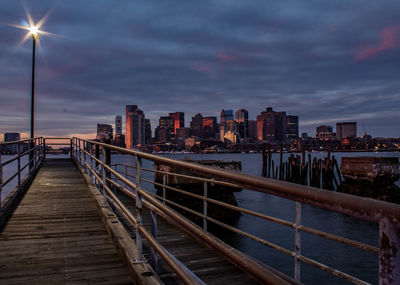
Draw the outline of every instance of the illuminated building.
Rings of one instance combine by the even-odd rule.
[[[215,139],[215,136],[217,132],[217,118],[213,116],[208,116],[210,117],[203,117],[202,122],[202,127],[203,139]]]
[[[237,127],[238,134],[239,134],[241,138],[248,138],[249,136],[248,117],[248,111],[244,109],[240,109],[235,112],[235,120]]]
[[[220,119],[220,140],[224,142],[225,134],[228,131],[234,132],[235,130],[236,132],[235,125],[233,110],[224,110],[224,108],[221,112]]]
[[[173,134],[177,134],[177,129],[185,127],[184,126],[184,112],[176,112],[174,113],[169,113],[168,116],[173,118],[174,124]]]
[[[137,145],[145,145],[145,123],[144,114],[142,110],[138,109],[137,105],[127,105],[126,108],[126,148],[130,149]]]
[[[267,141],[271,143],[284,143],[287,141],[286,124],[286,112],[275,112],[271,107],[267,107],[266,111],[261,112],[261,114],[257,116],[257,134],[258,140],[263,140]]]

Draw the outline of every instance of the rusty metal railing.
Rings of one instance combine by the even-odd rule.
[[[141,217],[141,210],[144,205],[161,216],[180,221],[174,225],[188,227],[197,236],[203,237],[205,241],[240,267],[245,267],[248,272],[263,282],[272,282],[265,279],[267,275],[283,278],[264,267],[254,264],[243,266],[243,255],[236,251],[229,252],[223,243],[216,243],[207,230],[207,222],[211,222],[277,250],[293,257],[295,261],[294,278],[300,282],[300,272],[301,262],[309,264],[355,284],[369,284],[368,280],[364,281],[302,255],[301,250],[301,231],[334,241],[369,252],[379,255],[379,284],[399,284],[400,280],[400,206],[395,204],[299,185],[207,167],[192,163],[180,161],[96,142],[73,138],[73,144],[74,157],[80,166],[92,173],[100,183],[104,190],[105,199],[115,203],[110,187],[118,189],[136,201],[137,216],[136,223],[139,252],[141,248],[140,236],[144,234],[140,231]],[[380,248],[305,226],[301,224],[301,216],[302,204],[306,204],[379,224],[380,232]],[[227,185],[277,196],[296,201],[296,214],[295,223],[212,199],[207,196],[207,188],[210,183]],[[294,246],[293,251],[214,219],[207,215],[207,207],[210,203],[214,204],[270,221],[291,228],[295,229]],[[158,173],[164,177],[168,175],[193,179],[204,183],[204,190],[203,195],[195,194],[167,185],[164,178],[162,184],[142,177],[144,171]],[[172,191],[198,199],[204,202],[203,212],[198,212],[166,199],[165,191]],[[187,175],[143,168],[142,159],[177,167],[192,171],[194,175]],[[136,156],[136,166],[124,165],[114,165],[115,170],[111,166],[111,151]],[[168,205],[180,208],[203,219],[203,228],[197,227],[169,208]],[[143,182],[149,183],[162,188],[162,195],[157,195],[143,189]],[[137,175],[132,175],[127,168],[133,168]],[[101,169],[102,177],[95,171],[96,167]],[[196,174],[211,177],[207,178],[196,176]],[[100,147],[103,153],[100,161]],[[122,171],[118,171],[118,167],[122,167]],[[154,235],[152,239],[157,240]]]

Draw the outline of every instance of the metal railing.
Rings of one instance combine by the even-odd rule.
[[[41,136],[36,138],[9,142],[0,143],[0,219],[0,227],[5,221],[5,216],[9,214],[8,212],[11,207],[13,199],[18,196],[28,182],[37,171],[39,169],[44,157],[44,140]],[[3,199],[2,191],[7,187],[10,188],[9,194]],[[5,155],[7,155],[7,159],[4,160]]]
[[[175,271],[187,284],[201,281],[157,242],[157,215],[175,226],[180,227],[214,248],[232,262],[263,282],[277,284],[292,281],[274,270],[233,249],[207,232],[207,224],[210,222],[265,245],[294,258],[295,263],[294,277],[299,282],[301,263],[306,263],[355,284],[369,284],[369,283],[305,256],[302,253],[301,233],[304,232],[375,254],[379,257],[379,284],[400,284],[400,205],[304,186],[222,170],[201,165],[167,158],[97,142],[73,138],[72,143],[73,156],[79,166],[93,177],[99,185],[105,199],[121,212],[136,227],[136,244],[139,257],[142,252],[142,237],[146,238],[152,247]],[[301,225],[303,203],[363,220],[379,224],[380,234],[379,248],[350,239]],[[295,201],[296,213],[295,222],[288,221],[216,200],[209,197],[208,190],[210,184],[216,184],[269,194]],[[210,204],[216,205],[240,212],[294,229],[294,250],[291,250],[239,229],[211,217],[206,213]],[[202,196],[166,184],[166,176],[186,178],[202,182],[204,186]],[[167,199],[167,190],[201,200],[203,204],[203,211],[199,212]],[[193,175],[189,175],[143,168],[142,159],[191,171]],[[111,151],[135,156],[136,166],[116,164],[111,165]],[[113,192],[111,188],[116,189],[135,200],[136,210],[136,218],[131,214]],[[170,208],[170,206],[181,209],[202,219],[202,228],[192,223]],[[150,210],[152,218],[151,233],[142,226],[142,207]],[[163,183],[143,178],[143,172],[151,172],[163,176]],[[144,189],[144,181],[162,189],[162,195],[158,195]],[[136,175],[131,175],[133,169]],[[119,166],[122,170],[118,171]]]

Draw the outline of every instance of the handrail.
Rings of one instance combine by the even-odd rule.
[[[148,203],[174,219],[177,226],[188,227],[198,238],[210,235],[201,229],[192,229],[190,225],[185,222],[184,218],[162,203],[167,203],[186,210],[207,220],[283,252],[295,258],[295,279],[300,280],[300,261],[310,264],[330,273],[357,284],[368,284],[359,279],[304,256],[300,252],[300,232],[305,232],[379,255],[380,261],[380,282],[384,283],[394,276],[400,277],[400,270],[399,266],[400,254],[388,255],[390,251],[400,249],[400,206],[396,204],[329,191],[275,180],[218,169],[183,161],[179,161],[167,158],[97,142],[73,138],[74,146],[74,157],[80,166],[90,167],[81,161],[92,160],[103,169],[103,181],[111,184],[128,195],[129,190],[120,185],[104,175],[106,173],[112,174],[118,180],[137,192],[138,197],[133,197],[136,201],[139,212],[142,203],[148,207]],[[147,171],[202,181],[206,183],[224,184],[235,187],[266,193],[296,201],[296,222],[294,223],[228,204],[208,197],[186,192],[186,191],[168,185],[155,182],[141,177],[141,171]],[[210,203],[255,216],[290,227],[295,229],[296,245],[296,251],[291,251],[235,228],[207,216],[207,212],[201,213],[194,211],[158,195],[148,192],[140,185],[143,181],[163,188],[163,191],[170,190],[202,200],[205,206]],[[301,203],[303,203],[379,224],[381,233],[380,248],[301,225]],[[125,177],[112,168],[111,159],[107,157],[106,153],[111,150],[135,156],[137,161],[137,167],[131,167],[136,169],[135,183],[127,179],[130,174]],[[212,179],[143,168],[141,166],[141,159],[144,159],[189,170],[196,174],[212,177]],[[90,152],[85,149],[87,145],[96,147],[96,158],[91,154],[93,147],[89,148]],[[100,146],[103,150],[103,160],[98,159]],[[230,255],[223,250],[219,249],[224,254]],[[230,257],[237,262],[241,263],[234,257]],[[256,270],[253,274],[258,275]]]
[[[20,197],[22,192],[26,190],[30,180],[40,167],[44,157],[43,146],[44,141],[43,137],[36,137],[36,138],[0,143],[0,150],[4,147],[13,149],[6,151],[16,153],[16,155],[2,162],[2,157],[3,155],[0,151],[0,229],[1,228],[12,211],[14,204],[17,200],[17,197]],[[3,189],[10,190],[9,194],[3,199],[2,198]],[[29,156],[26,163],[22,163],[22,158],[29,154]],[[28,174],[24,175],[23,171],[29,166]],[[5,173],[9,175],[6,179],[4,176]],[[16,166],[12,165],[16,162]],[[4,169],[9,170],[5,172]]]
[[[288,199],[315,206],[321,208],[344,214],[372,222],[378,223],[385,217],[396,222],[400,222],[400,205],[368,198],[361,198],[353,195],[325,190],[317,188],[271,179],[219,169],[188,162],[180,161],[142,152],[127,149],[99,142],[83,140],[82,141],[104,147],[108,149],[118,151],[122,153],[134,155],[138,157],[180,167],[229,181],[233,181],[244,188],[249,187],[254,190],[264,193],[273,194]]]
[[[109,166],[103,163],[103,162],[92,155],[87,151],[78,147],[78,151],[89,157],[102,166],[105,171],[108,171],[114,175],[120,180],[138,193],[135,198],[138,202],[138,194],[147,200],[143,200],[144,205],[148,205],[146,201],[151,203],[156,208],[157,212],[161,211],[161,213],[170,217],[182,227],[196,234],[196,236],[229,258],[229,259],[240,267],[244,268],[255,277],[266,284],[288,284],[286,280],[277,275],[258,262],[247,256],[244,260],[243,258],[244,254],[235,250],[210,234],[205,232],[200,228],[154,198],[135,183],[132,182],[124,177]],[[83,161],[85,168],[91,171],[91,167]],[[81,161],[82,158],[81,153],[76,158]],[[106,182],[101,182],[99,178],[96,179],[102,184]],[[102,179],[106,180],[105,177]]]

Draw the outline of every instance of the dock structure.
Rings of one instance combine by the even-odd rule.
[[[76,168],[71,160],[58,160],[45,160],[35,179],[0,235],[0,284],[61,284],[70,282],[72,284],[132,284],[132,278],[128,267],[121,258],[98,213],[95,201],[91,195],[80,173]]]
[[[0,159],[0,195],[5,186],[14,181],[17,186],[1,201],[0,214],[0,284],[224,284],[297,284],[301,282],[301,264],[306,263],[333,275],[356,284],[368,284],[368,280],[364,280],[323,264],[303,255],[301,249],[301,233],[304,232],[375,254],[379,264],[379,284],[400,284],[400,206],[395,204],[278,181],[214,168],[125,149],[102,143],[74,138],[35,138],[32,149],[25,149],[21,146],[30,140],[16,142],[17,155],[7,160]],[[380,228],[379,247],[370,245],[301,225],[301,204],[307,204],[378,224]],[[296,221],[288,221],[210,198],[208,192],[214,184],[242,188],[296,201]],[[253,235],[208,215],[207,210],[210,203],[285,226],[294,230],[293,249],[285,248]],[[230,246],[210,233],[207,228],[211,223],[251,239],[294,258],[294,279]],[[169,175],[200,180],[204,185],[204,194],[193,193],[165,184]],[[200,200],[204,206],[201,212],[188,208],[168,199],[168,190]],[[62,159],[46,158],[46,151],[52,140],[65,140],[55,145],[68,145],[70,156]],[[136,162],[132,165],[113,165],[111,151],[132,156]],[[170,173],[145,167],[144,160],[174,166],[175,171]],[[18,168],[16,172],[4,177],[4,168],[13,164]],[[162,175],[163,183],[152,180],[145,173]],[[197,224],[187,219],[182,211],[197,216]],[[23,158],[31,153],[32,160],[26,162]],[[185,169],[184,174],[179,174],[178,168]],[[163,191],[152,191],[150,185]]]

